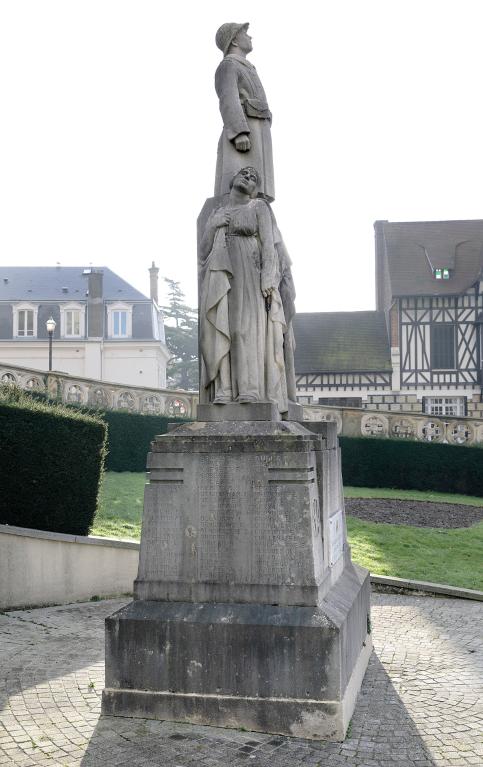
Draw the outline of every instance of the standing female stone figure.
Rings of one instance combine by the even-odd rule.
[[[249,24],[226,23],[221,26],[216,34],[216,43],[225,56],[215,72],[215,85],[224,127],[219,141],[218,148],[215,184],[215,197],[229,193],[229,185],[235,173],[244,166],[251,166],[257,169],[260,178],[258,195],[272,202],[275,197],[271,134],[271,115],[264,90],[255,68],[246,58],[252,49],[252,43],[247,31]]]
[[[274,402],[282,414],[288,409],[284,356],[285,317],[278,287],[280,281],[279,258],[274,244],[272,215],[266,202],[256,198],[260,177],[255,168],[247,167],[240,170],[233,179],[228,204],[214,211],[208,219],[201,242],[200,295],[201,402],[224,403]]]

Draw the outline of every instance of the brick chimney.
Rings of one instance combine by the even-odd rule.
[[[150,279],[150,296],[153,301],[158,305],[158,280],[159,268],[157,268],[153,260],[152,265],[149,269]]]
[[[89,338],[102,338],[104,334],[104,317],[103,294],[103,274],[102,270],[96,270],[92,269],[87,273],[88,281],[88,297],[87,304],[88,332],[87,334]]]

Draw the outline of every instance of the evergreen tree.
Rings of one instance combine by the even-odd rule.
[[[165,327],[166,343],[172,355],[167,367],[167,376],[168,386],[192,390],[198,388],[198,318],[197,311],[185,303],[185,296],[180,287],[180,283],[165,277],[164,279],[168,287],[168,305],[162,307],[165,319]]]

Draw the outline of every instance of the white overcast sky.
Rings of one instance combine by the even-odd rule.
[[[196,302],[196,217],[206,198],[212,195],[217,143],[222,124],[212,79],[221,55],[214,43],[215,30],[225,21],[249,21],[254,47],[250,59],[258,69],[272,109],[276,191],[275,212],[293,261],[299,312],[374,309],[374,219],[422,220],[482,218],[483,146],[483,4],[478,0],[301,0],[297,3],[272,0],[166,2],[151,0],[0,0],[0,263],[7,265],[107,265],[143,292],[149,292],[148,268],[154,259],[163,275],[180,280],[190,302]]]

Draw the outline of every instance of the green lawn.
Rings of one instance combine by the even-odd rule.
[[[144,472],[136,473],[124,472],[120,473],[112,472],[106,472],[101,490],[99,505],[91,535],[124,538],[140,539],[144,488],[146,476]]]
[[[472,589],[483,590],[483,522],[472,527],[449,530],[367,522],[348,516],[347,521],[349,542],[351,546],[353,559],[370,570],[374,574],[385,575],[459,586]]]
[[[348,535],[354,560],[367,567],[372,573],[447,584],[483,590],[483,522],[470,528],[447,530],[367,522],[347,517]],[[139,539],[145,479],[145,473],[109,473],[105,476],[99,508],[92,531],[93,535]],[[483,498],[417,491],[359,488],[346,487],[345,492],[346,497],[398,498],[456,503],[483,506]]]

